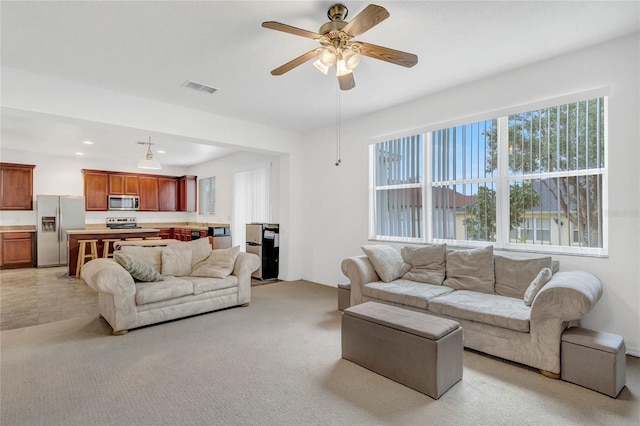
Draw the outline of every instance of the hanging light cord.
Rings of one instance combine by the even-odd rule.
[[[336,100],[337,98],[336,117],[336,159],[335,166],[339,166],[341,163],[341,124],[340,117],[341,113],[340,100],[340,89],[337,85],[337,95]]]

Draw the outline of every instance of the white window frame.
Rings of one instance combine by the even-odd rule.
[[[480,246],[493,245],[498,249],[544,253],[554,253],[587,256],[608,256],[608,250],[608,173],[608,130],[608,89],[598,89],[587,92],[580,93],[501,111],[480,117],[442,125],[434,125],[429,128],[394,136],[392,138],[407,137],[423,133],[423,215],[423,238],[408,238],[376,235],[376,215],[375,154],[376,144],[393,138],[379,139],[370,145],[369,156],[369,240],[415,243],[445,243],[455,246]],[[488,243],[479,241],[440,239],[433,239],[432,210],[432,190],[434,183],[432,177],[432,132],[441,129],[497,117],[498,123],[497,143],[498,155],[498,175],[494,178],[455,181],[456,185],[467,183],[482,183],[486,181],[495,182],[496,186],[496,241]],[[509,115],[588,100],[595,98],[604,98],[604,115],[601,122],[604,127],[604,152],[605,160],[604,167],[582,170],[514,175],[509,175],[508,170],[509,157],[507,149],[509,133],[508,121]],[[516,180],[532,180],[561,177],[565,178],[598,174],[602,180],[601,222],[602,247],[580,247],[573,243],[575,232],[571,231],[568,245],[555,245],[535,243],[510,243],[509,188],[510,182]],[[438,182],[439,187],[449,182]]]

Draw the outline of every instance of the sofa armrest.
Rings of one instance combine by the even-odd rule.
[[[562,333],[571,323],[580,320],[590,312],[602,295],[602,285],[599,279],[593,274],[582,271],[569,271],[555,273],[551,280],[543,287],[534,300],[531,307],[530,330],[533,347],[528,349],[534,351],[538,360],[538,367],[554,374],[559,374],[561,369],[560,350]]]
[[[90,261],[83,266],[81,272],[81,278],[93,289],[98,292],[108,293],[118,297],[129,295],[134,298],[136,290],[133,277],[119,264],[111,259],[100,258]]]
[[[351,286],[350,297],[351,306],[352,306],[362,303],[362,289],[366,283],[380,281],[380,279],[369,259],[365,254],[344,259],[341,264],[341,269],[343,273],[350,281]]]
[[[257,255],[243,252],[239,252],[234,267],[232,274],[238,278],[238,304],[241,305],[250,303],[251,297],[251,274],[260,267],[260,259]]]
[[[98,258],[90,261],[82,267],[81,274],[81,278],[93,289],[99,293],[99,305],[101,313],[116,331],[128,329],[130,325],[135,323],[137,314],[135,298],[136,294],[136,288],[133,276],[120,265],[112,259],[102,258]],[[111,307],[107,309],[103,304],[101,293],[109,294],[108,299],[113,301]]]
[[[552,317],[564,321],[580,320],[591,311],[602,295],[602,285],[598,277],[588,272],[582,271],[567,271],[554,274],[550,281],[543,287],[534,300],[531,311],[531,322]]]

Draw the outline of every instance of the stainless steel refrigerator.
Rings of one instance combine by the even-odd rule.
[[[85,230],[85,197],[79,196],[37,195],[36,199],[37,221],[37,267],[66,265],[68,261],[68,251],[67,230]]]
[[[279,272],[279,224],[253,223],[246,225],[246,252],[256,254],[260,259],[260,267],[251,276],[263,280],[268,279],[274,279],[278,278]]]

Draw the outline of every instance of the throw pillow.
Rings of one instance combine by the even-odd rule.
[[[500,295],[522,299],[531,282],[535,279],[542,268],[552,268],[552,260],[551,256],[538,258],[512,258],[496,255],[494,259],[495,263],[495,292]]]
[[[401,277],[409,270],[411,266],[405,263],[399,251],[390,245],[386,244],[378,244],[376,245],[368,245],[362,246],[362,249],[369,259],[379,277],[385,282],[390,282]]]
[[[167,244],[166,248],[176,249],[191,250],[192,254],[191,262],[193,267],[195,264],[204,260],[211,254],[212,248],[208,238],[200,238],[190,241],[186,242],[176,242]]]
[[[551,269],[547,268],[543,268],[529,285],[524,295],[524,302],[526,306],[530,306],[538,293],[551,278],[553,274]]]
[[[411,266],[411,270],[403,275],[403,278],[419,282],[437,285],[441,285],[445,278],[446,268],[446,244],[434,245],[418,247],[403,247],[401,250],[401,255],[404,261]]]
[[[153,266],[154,269],[159,273],[161,272],[161,268],[162,260],[161,255],[163,247],[153,247],[131,246],[124,245],[120,247],[120,251],[129,255],[137,259],[139,259]]]
[[[207,258],[194,266],[191,276],[205,277],[220,278],[224,278],[228,276],[232,273],[235,266],[235,262],[239,254],[240,246],[236,246],[226,249],[214,249]]]
[[[153,266],[146,262],[119,251],[115,251],[114,254],[114,260],[132,275],[133,278],[139,281],[151,282],[164,280],[164,277],[155,270]]]
[[[484,248],[464,250],[447,250],[446,261],[446,278],[443,284],[457,290],[468,290],[494,294],[494,284],[495,280],[494,271],[493,246],[489,246]]]
[[[192,254],[191,250],[165,248],[162,251],[162,275],[181,276],[186,276],[190,274],[192,268],[191,264]]]

